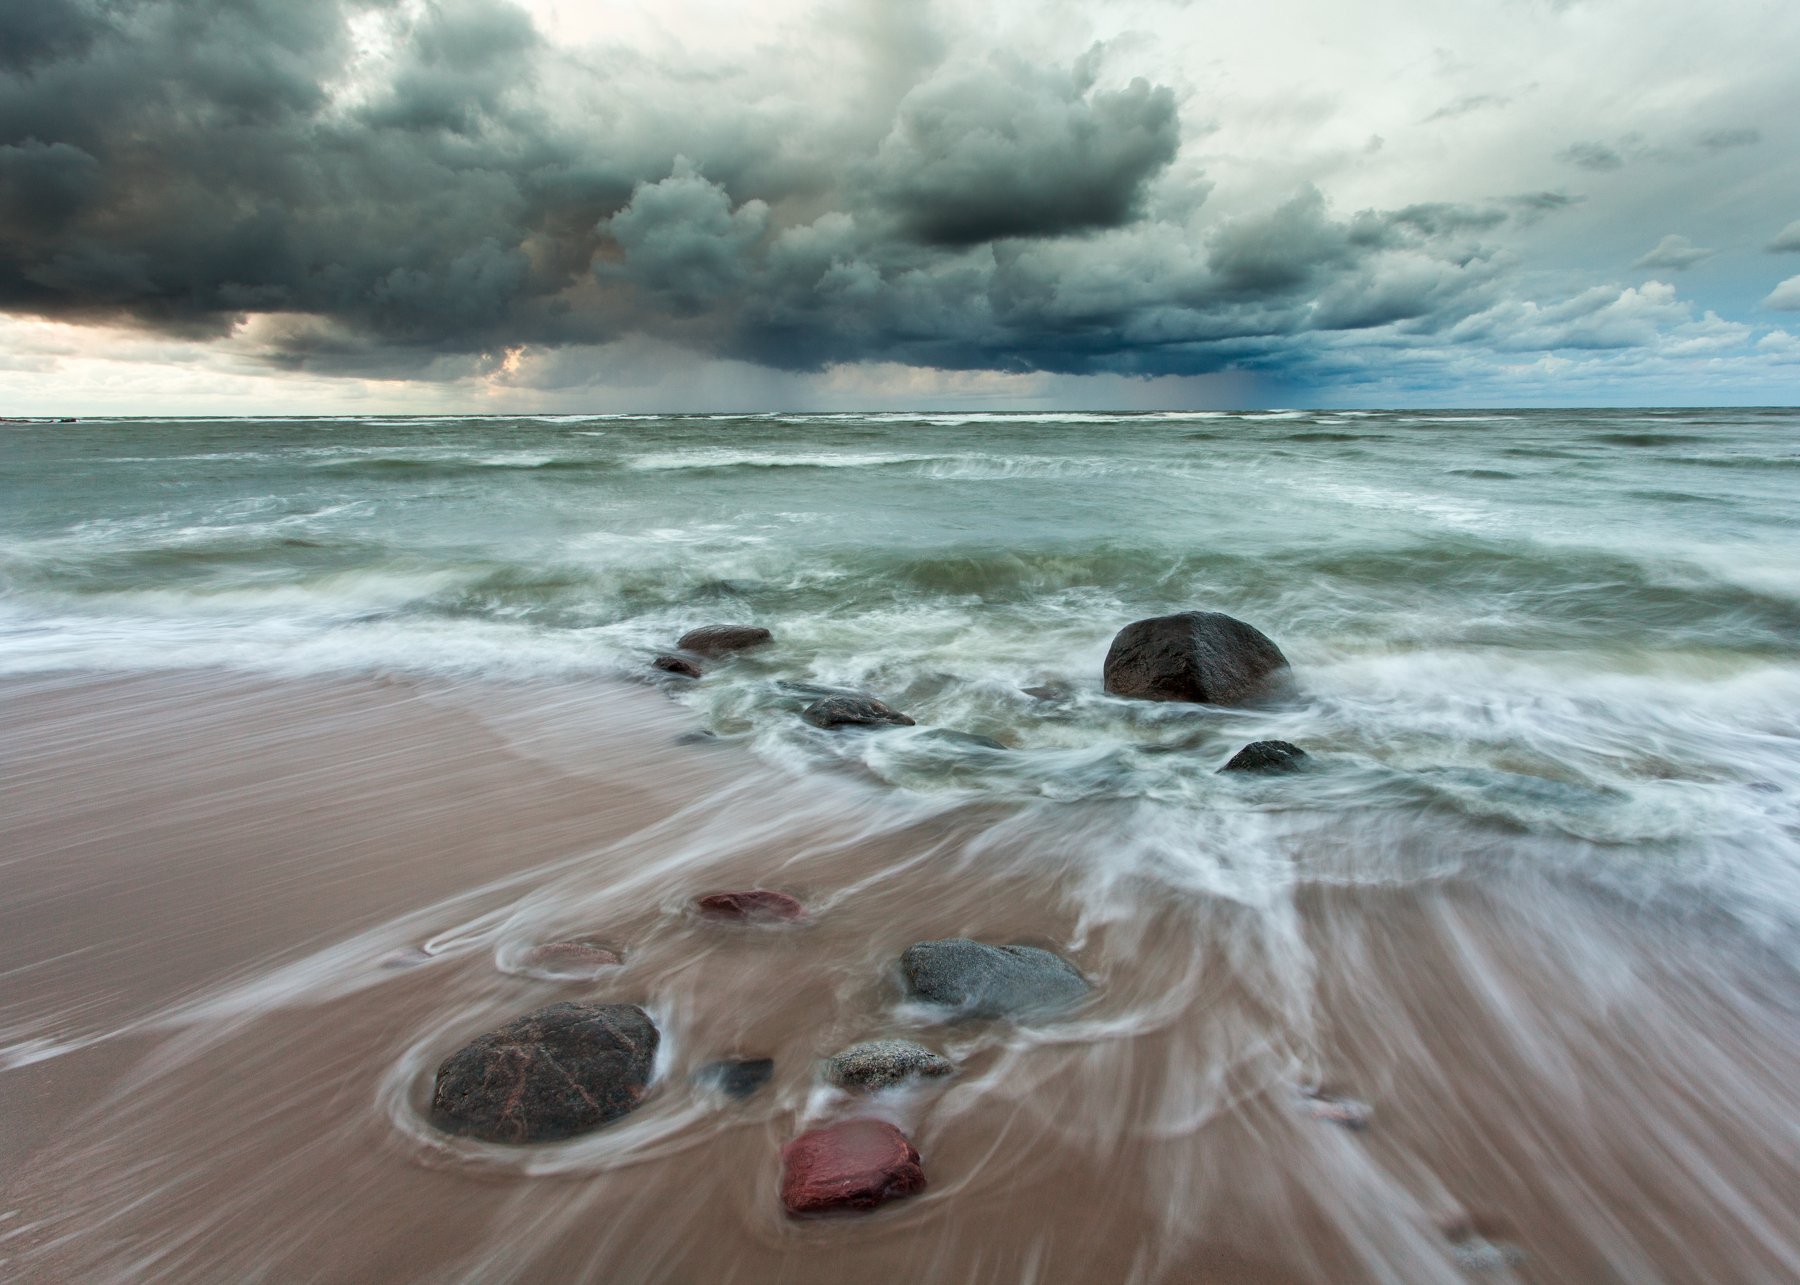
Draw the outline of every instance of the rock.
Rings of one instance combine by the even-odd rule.
[[[1066,700],[1073,696],[1073,688],[1064,683],[1049,683],[1041,685],[1021,688],[1021,692],[1039,701],[1048,702]]]
[[[1255,699],[1273,688],[1289,664],[1273,641],[1248,624],[1217,612],[1187,612],[1130,623],[1116,635],[1104,663],[1104,689],[1112,695],[1139,699],[1232,705]]]
[[[752,1096],[771,1080],[774,1064],[771,1058],[714,1061],[699,1068],[693,1074],[694,1083],[715,1089],[735,1099],[744,1099]]]
[[[1005,751],[1009,748],[998,740],[984,735],[951,729],[934,728],[920,734],[920,739],[965,749],[977,749],[997,751]]]
[[[651,663],[653,668],[675,675],[692,679],[702,678],[702,671],[698,665],[691,661],[678,656],[664,654],[656,657]]]
[[[815,701],[802,712],[802,717],[812,725],[822,728],[889,725],[910,726],[915,725],[915,720],[869,695],[833,696]]]
[[[618,952],[590,938],[577,938],[541,944],[530,950],[521,961],[526,968],[552,976],[587,980],[608,968],[620,966],[623,961]]]
[[[1309,756],[1297,746],[1285,741],[1271,740],[1250,743],[1239,750],[1219,771],[1224,772],[1276,773],[1294,772],[1301,769]]]
[[[1302,1113],[1312,1119],[1337,1125],[1352,1131],[1360,1131],[1367,1128],[1372,1117],[1372,1109],[1364,1102],[1311,1089],[1300,1091],[1296,1105]]]
[[[678,639],[677,646],[683,650],[710,657],[717,657],[769,643],[773,639],[770,631],[761,627],[734,625],[711,625],[690,630]]]
[[[960,1015],[983,1018],[1045,1014],[1074,1006],[1091,990],[1088,982],[1073,964],[1050,951],[1023,945],[998,946],[961,939],[915,943],[904,952],[899,963],[911,998],[955,1009]]]
[[[794,1216],[844,1210],[870,1210],[888,1201],[920,1192],[927,1185],[917,1150],[897,1128],[883,1121],[859,1119],[809,1131],[782,1147],[783,1173],[781,1191],[784,1208]]]
[[[840,1088],[869,1091],[888,1088],[915,1077],[940,1077],[952,1074],[955,1068],[953,1062],[921,1045],[907,1040],[883,1039],[856,1044],[832,1056],[825,1064],[825,1077]]]
[[[746,891],[719,892],[698,897],[695,903],[700,912],[708,917],[749,922],[796,921],[805,917],[805,909],[802,903],[788,894],[766,889],[753,889]]]
[[[1506,1270],[1524,1263],[1528,1257],[1519,1247],[1499,1237],[1496,1227],[1481,1225],[1473,1218],[1465,1214],[1454,1214],[1440,1220],[1439,1227],[1449,1242],[1452,1254],[1458,1266],[1464,1270],[1481,1272]]]
[[[495,1142],[526,1143],[566,1138],[595,1128],[633,1111],[647,1091],[659,1042],[659,1032],[646,1014],[636,1005],[557,1003],[525,1015],[478,1038],[445,1059],[437,1071],[432,1107],[433,1119],[446,1131]]]

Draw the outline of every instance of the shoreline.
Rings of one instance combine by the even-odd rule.
[[[8,895],[0,909],[0,974],[12,980],[0,1027],[0,1268],[27,1280],[423,1279],[652,1281],[881,1279],[1466,1280],[1438,1224],[1466,1214],[1482,1235],[1520,1247],[1514,1280],[1772,1279],[1800,1268],[1800,1176],[1789,1145],[1800,1110],[1792,971],[1758,953],[1529,873],[1338,886],[1297,873],[1285,897],[1250,905],[1097,859],[1098,841],[1135,814],[1083,804],[1034,809],[912,799],[846,778],[787,776],[732,748],[676,744],[682,717],[654,693],[616,684],[441,684],[373,679],[272,679],[196,672],[23,679],[0,685]],[[577,1142],[510,1153],[446,1146],[417,1122],[431,1066],[465,1037],[543,1002],[587,996],[647,1002],[669,1042],[661,1077],[641,1114]],[[895,1031],[947,1048],[961,1069],[942,1089],[878,1103],[918,1141],[930,1186],[868,1219],[793,1225],[778,1213],[775,1153],[806,1122],[850,1109],[817,1088],[812,1059],[852,1040]],[[955,935],[1057,944],[1099,982],[1098,999],[1070,1021],[1033,1028],[932,1027],[895,1006],[888,967],[908,941]],[[591,984],[549,983],[496,968],[504,948],[584,927],[609,933],[626,949],[623,969]],[[804,931],[718,932],[683,910],[695,892],[763,881],[798,892],[816,914]],[[775,1082],[740,1108],[702,1101],[686,1084],[693,1066],[729,1053],[775,1056]],[[1293,1088],[1312,1079],[1374,1106],[1368,1130],[1347,1132],[1294,1111]],[[77,1046],[18,1065],[32,1038]]]

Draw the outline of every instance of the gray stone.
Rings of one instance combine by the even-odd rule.
[[[828,1059],[825,1065],[825,1075],[830,1082],[842,1088],[870,1091],[888,1088],[915,1077],[943,1077],[954,1072],[954,1064],[946,1058],[919,1044],[907,1040],[883,1039],[860,1043],[847,1048]]]
[[[1289,667],[1285,656],[1271,640],[1250,625],[1218,612],[1187,612],[1134,622],[1117,633],[1104,663],[1104,683],[1107,693],[1128,698],[1226,705],[1243,704],[1271,693]]]
[[[914,999],[956,1010],[959,1015],[973,1017],[1033,1016],[1071,1008],[1089,993],[1090,985],[1073,963],[1049,951],[1024,945],[994,945],[963,939],[917,942],[904,952],[899,963],[910,995]]]

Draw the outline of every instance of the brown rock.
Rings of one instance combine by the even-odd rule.
[[[719,892],[698,897],[695,903],[700,912],[708,917],[749,922],[795,921],[805,917],[805,909],[802,903],[788,894],[766,889],[753,889],[746,891]]]
[[[770,631],[760,627],[736,625],[713,625],[696,628],[684,634],[676,643],[679,648],[704,656],[717,657],[768,643],[773,639]]]
[[[802,719],[815,726],[828,729],[850,726],[874,726],[885,725],[914,726],[916,720],[873,697],[864,695],[828,696],[815,702],[802,710]]]
[[[659,1040],[657,1028],[637,1005],[557,1003],[525,1015],[478,1038],[445,1059],[437,1073],[432,1104],[433,1119],[444,1130],[495,1142],[522,1143],[561,1139],[585,1132],[631,1112],[647,1093]]]
[[[702,671],[698,665],[691,661],[678,656],[664,654],[656,657],[651,663],[652,667],[658,670],[687,678],[698,679],[702,677]]]
[[[927,1185],[918,1152],[894,1125],[874,1120],[852,1120],[805,1133],[783,1147],[782,1202],[790,1215],[803,1215],[845,1210],[870,1210],[888,1201],[917,1193]]]
[[[1133,622],[1116,635],[1104,664],[1104,689],[1112,695],[1142,699],[1228,705],[1243,703],[1269,693],[1289,666],[1286,658],[1271,640],[1248,624],[1217,612],[1188,612]]]

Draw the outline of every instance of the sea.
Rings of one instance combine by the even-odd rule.
[[[55,1086],[104,1051],[163,1041],[75,1131],[11,1227],[25,1268],[97,1279],[1258,1281],[1773,1280],[1800,1276],[1800,1087],[1800,410],[1531,410],[128,418],[0,427],[0,685],[11,710],[18,928],[40,934],[0,1021],[0,1070]],[[462,1042],[534,1005],[584,995],[642,1003],[663,1032],[656,1089],[633,1121],[544,1150],[448,1140],[428,1117],[433,1067]],[[1229,613],[1277,642],[1294,676],[1279,698],[1232,708],[1118,699],[1102,685],[1108,645],[1130,621],[1192,610]],[[960,936],[1037,944],[1069,957],[1094,984],[1092,1003],[1067,1021],[945,1028],[904,1000],[894,962],[910,941]],[[924,1153],[927,1193],[861,1222],[796,1225],[776,1200],[780,1148],[803,1127],[865,1111],[902,1127]],[[918,1037],[959,1063],[947,1085],[857,1105],[821,1084],[814,1060],[855,1039]],[[793,892],[811,916],[794,934],[723,934],[692,915],[693,896],[740,882]],[[683,678],[652,666],[690,628],[755,624],[773,638]],[[575,981],[527,965],[536,946],[579,930],[623,954],[617,972]],[[697,1068],[726,1054],[774,1058],[774,1084],[743,1106],[692,1089]],[[914,720],[869,731],[815,728],[800,711],[834,693],[871,694]],[[1303,749],[1300,772],[1220,772],[1239,747],[1271,739]],[[197,897],[215,925],[181,928]]]

